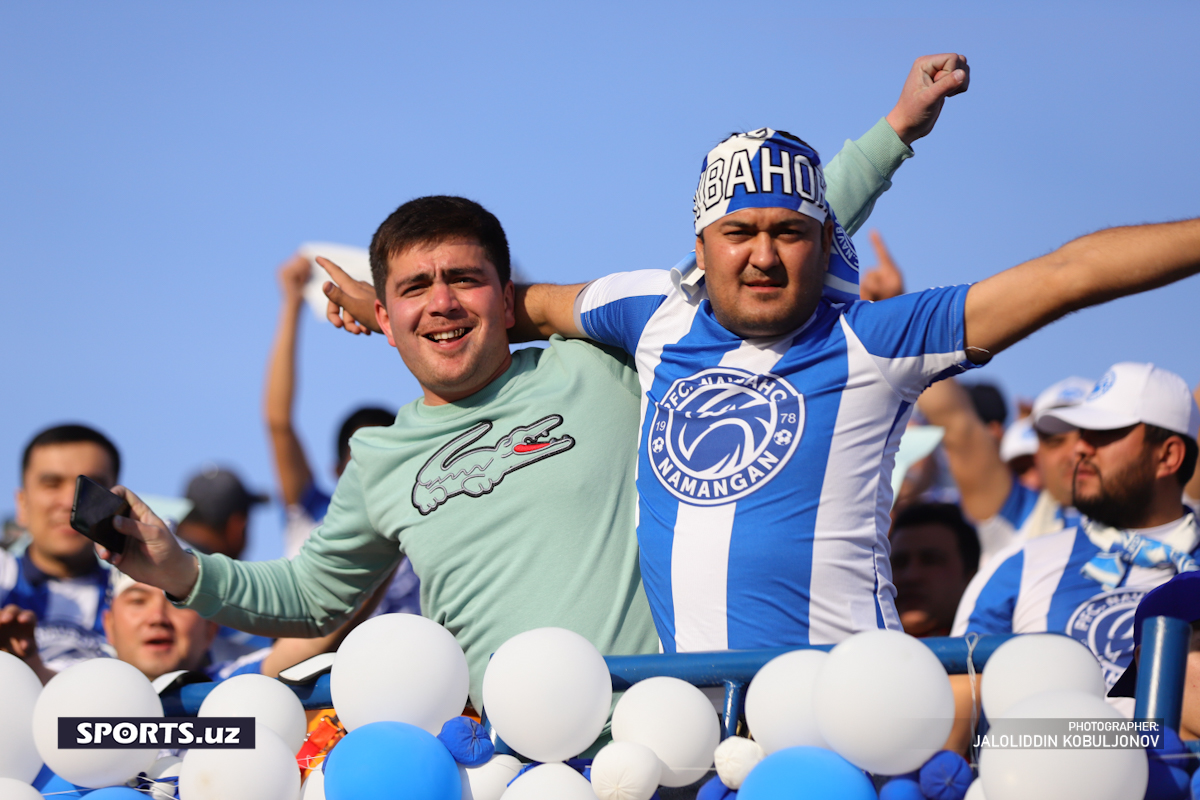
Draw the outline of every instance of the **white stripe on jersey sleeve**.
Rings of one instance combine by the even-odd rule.
[[[875,605],[878,601],[886,627],[900,629],[894,605],[895,590],[891,582],[890,562],[876,556],[888,552],[887,535],[892,497],[890,475],[908,414],[897,420],[902,401],[882,377],[875,361],[842,318],[846,342],[847,381],[835,421],[815,525],[811,580],[810,643],[836,643],[856,632],[878,628]],[[871,568],[864,564],[870,553]]]
[[[1012,629],[1014,633],[1046,632],[1050,605],[1070,558],[1075,542],[1076,528],[1070,530],[1033,539],[1024,543],[1025,553],[1019,591],[1013,614]]]
[[[670,270],[639,270],[636,271],[613,273],[592,281],[582,288],[576,298],[574,306],[574,315],[577,328],[581,331],[586,332],[582,319],[583,314],[613,302],[632,297],[662,295],[667,295],[673,288]]]
[[[728,650],[727,603],[728,557],[737,503],[699,508],[680,501],[675,524],[671,555],[671,580],[676,652]]]

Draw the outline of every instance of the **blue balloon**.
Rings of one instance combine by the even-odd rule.
[[[924,797],[930,800],[963,800],[974,778],[972,771],[966,760],[956,753],[949,751],[940,751],[928,760],[919,772],[919,787]]]
[[[719,776],[715,776],[701,786],[696,795],[696,800],[734,800],[737,796],[737,792],[725,785],[721,780]]]
[[[445,746],[457,763],[467,767],[477,767],[487,763],[495,753],[494,745],[483,726],[469,717],[459,716],[450,719],[443,726],[437,738]]]
[[[794,747],[776,751],[755,766],[747,776],[738,792],[738,800],[826,800],[833,798],[840,800],[878,800],[872,783],[863,772],[840,756],[826,749],[814,747]]]
[[[88,792],[86,796],[90,800],[146,800],[148,795],[126,786],[114,786],[103,788]]]
[[[411,797],[426,800],[460,800],[462,787],[456,763],[444,745],[434,736],[416,726],[392,721],[369,723],[352,731],[335,746],[325,761],[325,793],[328,800],[389,800],[400,797]]]
[[[879,793],[879,800],[926,800],[922,793],[920,785],[914,780],[907,778],[892,778],[882,788]]]
[[[44,795],[51,795],[56,799],[69,800],[83,797],[91,789],[72,784],[59,776],[44,765],[32,785],[32,786]]]

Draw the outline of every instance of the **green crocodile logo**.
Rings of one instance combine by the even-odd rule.
[[[569,435],[548,439],[550,431],[562,424],[563,418],[558,415],[549,415],[527,426],[518,426],[498,440],[494,446],[463,451],[486,435],[493,426],[491,421],[480,422],[444,445],[422,466],[417,475],[412,494],[412,503],[423,516],[431,513],[454,496],[460,494],[477,497],[490,493],[509,473],[572,448],[575,442]]]

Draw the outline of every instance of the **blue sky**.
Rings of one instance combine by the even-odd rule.
[[[6,302],[0,321],[4,422],[0,429],[0,485],[17,488],[19,452],[33,431],[64,420],[84,420],[110,433],[126,456],[125,484],[145,493],[179,494],[189,474],[207,461],[234,465],[254,488],[269,489],[273,481],[260,409],[264,367],[278,308],[274,269],[303,240],[365,244],[378,223],[402,201],[429,193],[462,194],[481,201],[501,218],[522,271],[535,280],[570,283],[618,270],[668,267],[692,247],[690,200],[702,154],[729,131],[768,125],[798,133],[829,157],[891,109],[914,57],[953,49],[968,55],[973,71],[970,93],[950,100],[933,135],[919,142],[868,225],[882,230],[914,289],[977,280],[1100,227],[1196,216],[1200,155],[1200,49],[1194,44],[1200,16],[1193,3],[1008,3],[1003,16],[897,18],[898,4],[744,4],[707,2],[638,4],[133,4],[6,4],[0,11],[0,234]],[[1068,373],[1096,377],[1115,360],[1151,360],[1200,382],[1196,335],[1200,277],[1176,286],[1076,314],[1009,350],[978,375],[1026,397]],[[399,406],[419,390],[385,340],[351,338],[309,317],[302,330],[298,424],[315,469],[332,487],[333,438],[343,413],[364,401]],[[276,505],[255,515],[251,556],[276,554],[280,512]],[[865,266],[874,263],[864,231],[856,240]]]

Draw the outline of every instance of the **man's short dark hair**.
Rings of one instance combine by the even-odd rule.
[[[96,444],[106,451],[112,464],[114,481],[119,479],[121,465],[119,451],[110,439],[95,429],[81,424],[64,424],[45,429],[34,436],[24,449],[21,464],[22,477],[28,469],[34,449],[42,446],[88,442]]]
[[[369,250],[369,256],[374,286],[379,300],[384,302],[389,258],[417,245],[433,246],[456,239],[474,239],[483,247],[488,259],[495,266],[502,288],[509,282],[511,273],[510,254],[506,236],[498,219],[478,203],[465,198],[453,196],[427,196],[411,200],[397,208],[379,227],[373,237]]]
[[[1009,412],[1003,395],[997,387],[989,383],[976,383],[964,385],[970,396],[975,410],[980,419],[986,423],[997,422],[1003,426],[1006,422]]]
[[[352,412],[344,421],[339,430],[336,444],[339,463],[343,463],[348,459],[350,452],[350,440],[354,432],[360,428],[376,426],[384,427],[391,426],[396,420],[396,413],[379,407],[362,407]]]
[[[939,524],[951,530],[954,534],[966,575],[970,575],[978,570],[980,555],[980,545],[976,528],[966,520],[958,505],[943,503],[919,503],[907,507],[898,514],[892,526],[893,531],[912,526],[927,524]]]
[[[1177,436],[1183,440],[1185,448],[1184,460],[1175,475],[1181,487],[1186,485],[1194,475],[1200,448],[1196,440],[1186,435],[1157,426],[1146,423],[1144,438],[1147,443],[1154,444],[1160,444],[1172,437]]]

